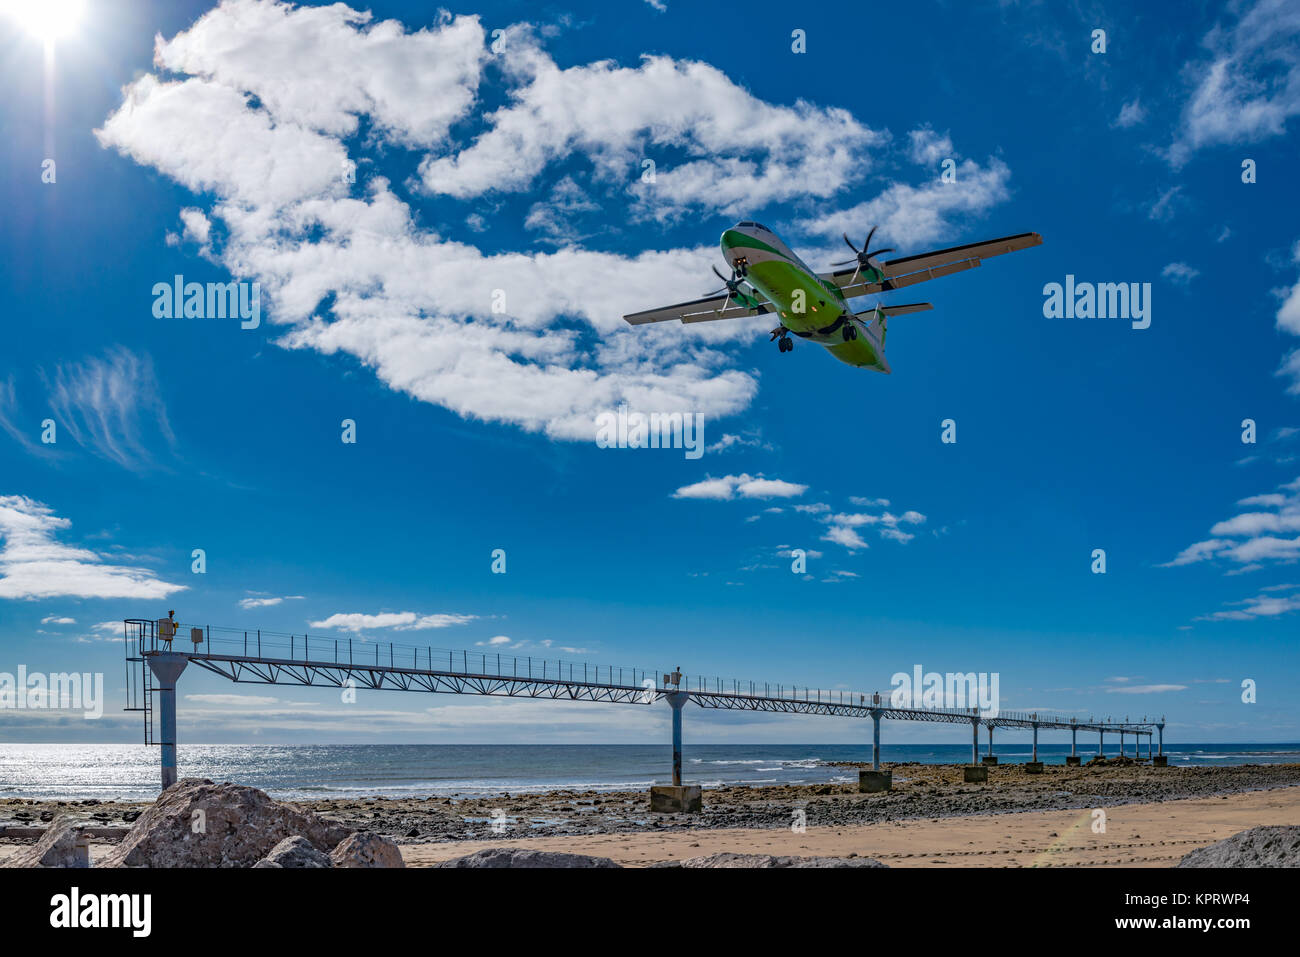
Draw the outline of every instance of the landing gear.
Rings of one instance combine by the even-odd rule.
[[[842,329],[842,337],[845,342],[854,341],[857,337],[857,327],[850,321],[846,321]]]
[[[778,347],[780,352],[788,352],[793,350],[793,341],[785,337],[783,337],[778,340]]]

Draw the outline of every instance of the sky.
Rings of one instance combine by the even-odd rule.
[[[887,690],[898,671],[997,673],[1001,708],[1076,716],[1167,716],[1166,742],[1300,741],[1300,410],[1300,189],[1294,173],[1300,112],[1300,3],[946,3],[724,6],[676,2],[308,5],[304,3],[87,2],[50,26],[5,6],[0,124],[0,278],[5,294],[0,376],[0,671],[104,673],[104,717],[35,708],[0,711],[0,740],[139,741],[139,715],[123,713],[122,619],[176,616],[183,623],[548,658],[855,691]],[[810,342],[778,353],[767,318],[630,327],[620,317],[714,290],[720,232],[746,218],[768,224],[815,269],[849,257],[870,228],[898,256],[1032,230],[1044,244],[882,299],[935,305],[890,323],[890,376],[846,366]],[[326,689],[237,685],[191,667],[179,684],[182,742],[665,742],[669,709],[361,691],[353,704]],[[871,725],[849,719],[689,711],[687,742],[867,742]],[[705,451],[599,447],[594,421],[618,409],[702,415]],[[1136,283],[1149,304],[1149,327],[1121,318],[1048,318],[1050,283]],[[258,288],[257,319],[159,317],[159,292],[176,278]],[[965,729],[889,724],[885,741],[967,741]]]

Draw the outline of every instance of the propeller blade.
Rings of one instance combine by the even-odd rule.
[[[849,260],[840,262],[832,263],[832,265],[837,266],[847,265],[853,263],[858,262],[857,258]]]
[[[867,254],[868,258],[873,257],[877,255],[883,253],[896,251],[891,247],[886,247],[874,251]]]
[[[860,251],[849,239],[846,232],[843,236],[845,242],[857,255]]]
[[[729,279],[718,271],[716,265],[711,267],[713,271],[718,278],[722,280],[726,283],[734,280],[734,270],[731,279]]]
[[[863,250],[869,248],[871,240],[875,233],[878,228],[878,225],[874,225],[871,229],[863,245]]]

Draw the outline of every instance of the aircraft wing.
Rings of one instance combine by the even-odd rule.
[[[848,267],[829,273],[821,274],[819,278],[835,284],[846,298],[872,294],[908,286],[979,266],[984,259],[1040,245],[1042,241],[1040,234],[1029,232],[986,241],[968,244],[888,261],[882,264],[883,280],[873,279],[868,282],[858,266]]]
[[[677,319],[684,323],[689,323],[752,316],[772,312],[771,304],[765,302],[757,308],[750,308],[733,300],[725,294],[626,315],[624,319],[631,324],[640,324]]]

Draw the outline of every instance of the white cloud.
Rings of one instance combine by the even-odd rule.
[[[1243,11],[1237,22],[1227,27],[1216,25],[1203,40],[1202,46],[1210,52],[1209,60],[1187,65],[1187,72],[1194,77],[1195,87],[1183,111],[1180,128],[1167,156],[1175,168],[1187,162],[1193,152],[1207,146],[1257,142],[1284,133],[1287,121],[1300,112],[1300,7],[1291,0],[1259,0],[1252,5],[1234,4],[1231,9]]]
[[[1176,557],[1160,567],[1176,567],[1216,559],[1222,559],[1240,566],[1240,571],[1252,566],[1261,567],[1268,562],[1289,562],[1300,558],[1300,535],[1293,539],[1285,536],[1293,532],[1300,532],[1300,479],[1280,486],[1281,491],[1248,497],[1238,501],[1239,506],[1271,509],[1267,511],[1246,511],[1214,524],[1210,530],[1213,538],[1194,543],[1181,551]]]
[[[1198,270],[1182,262],[1173,262],[1166,265],[1163,269],[1161,275],[1176,285],[1184,287],[1188,286],[1192,280],[1200,274]]]
[[[872,168],[871,151],[889,147],[889,134],[869,129],[841,108],[765,103],[707,64],[647,56],[636,68],[601,62],[559,68],[526,25],[508,28],[502,51],[491,53],[476,17],[445,17],[415,33],[340,5],[307,8],[228,0],[182,33],[155,46],[167,78],[145,74],[126,87],[123,104],[95,132],[101,144],[162,173],[211,202],[207,208],[186,205],[186,231],[232,274],[262,283],[264,319],[279,329],[278,346],[353,357],[391,388],[469,419],[510,424],[558,439],[591,440],[596,415],[616,406],[699,411],[716,420],[744,411],[758,391],[756,374],[736,368],[726,345],[750,340],[770,327],[762,318],[629,329],[620,316],[635,309],[700,295],[717,248],[652,249],[631,257],[577,246],[588,202],[643,217],[669,217],[695,211],[728,212],[814,197],[830,203]],[[953,216],[980,213],[1006,197],[1007,167],[995,158],[984,166],[966,162],[954,184],[888,184],[882,196],[809,229],[827,237],[877,221],[899,243],[939,237]],[[462,240],[491,229],[496,193],[538,188],[559,189],[560,214],[532,209],[529,225],[564,247],[547,253],[486,253]],[[422,226],[399,190],[413,187],[474,204]],[[398,185],[375,173],[374,162],[400,150],[419,162],[419,178]],[[653,184],[640,181],[644,157],[658,160]],[[491,113],[477,105],[488,96],[505,104]],[[563,161],[571,187],[552,168]],[[491,57],[500,69],[482,72]]]
[[[833,525],[827,531],[822,540],[841,545],[852,550],[869,548],[868,544],[853,527],[841,525]]]
[[[941,135],[926,126],[909,132],[908,155],[914,163],[924,166],[937,166],[945,159],[957,159],[951,137],[946,133]]]
[[[1105,689],[1109,693],[1134,694],[1152,694],[1186,690],[1187,686],[1176,684],[1151,684],[1149,685],[1129,685]]]
[[[673,494],[673,498],[729,500],[737,496],[749,499],[789,498],[801,495],[807,490],[807,486],[780,480],[742,474],[707,479],[677,489]]]
[[[1146,118],[1146,111],[1138,99],[1136,99],[1123,105],[1119,114],[1112,125],[1118,128],[1130,128],[1141,124]]]
[[[926,517],[917,511],[908,510],[899,515],[886,511],[880,514],[862,513],[837,513],[823,516],[822,520],[830,526],[823,540],[834,542],[853,549],[868,547],[856,529],[869,526],[875,527],[880,537],[905,544],[913,540],[915,536],[901,528],[900,525],[918,525],[926,522]]]
[[[302,600],[304,596],[270,596],[266,597],[247,597],[239,600],[238,605],[244,609],[251,609],[276,606],[287,600]]]
[[[76,620],[70,617],[47,616],[47,617],[41,619],[41,624],[56,624],[60,625],[75,624]]]
[[[1300,280],[1298,280],[1285,295],[1276,316],[1277,329],[1294,336],[1300,336]],[[1288,393],[1294,395],[1300,395],[1300,349],[1294,349],[1285,356],[1277,375],[1289,378]],[[1294,263],[1300,264],[1300,240],[1293,247],[1292,254]]]
[[[401,631],[435,629],[465,624],[476,619],[475,615],[451,614],[422,615],[408,612],[371,614],[357,613],[337,613],[321,620],[308,623],[314,628],[357,632],[367,629],[377,629],[390,628]]]
[[[45,504],[24,496],[0,495],[0,539],[4,540],[0,553],[0,599],[35,599],[55,597],[152,599],[165,597],[186,587],[161,581],[152,570],[111,564],[94,551],[55,541],[56,534],[70,527],[72,522],[58,516]],[[120,622],[111,624],[119,629]]]
[[[103,358],[91,358],[79,363],[61,363],[47,379],[50,406],[57,423],[84,447],[107,460],[134,471],[144,471],[157,466],[155,450],[163,446],[171,447],[175,440],[160,396],[152,362],[147,356],[138,356],[126,349],[115,348]]]

